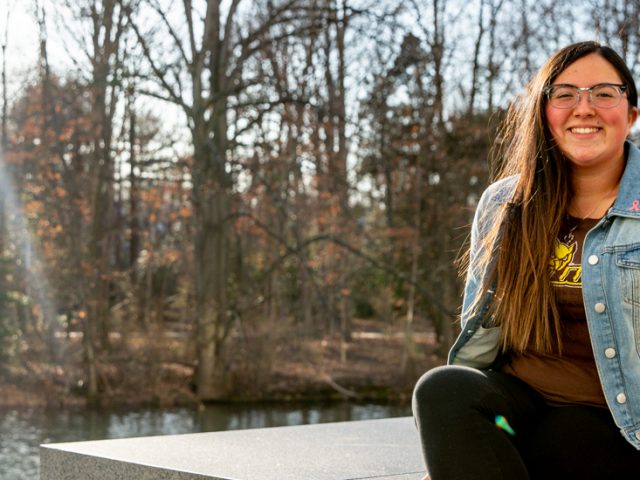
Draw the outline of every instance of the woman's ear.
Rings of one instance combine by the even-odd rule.
[[[634,124],[638,116],[638,108],[634,106],[629,109],[629,123],[630,127]]]
[[[630,135],[631,129],[638,117],[638,108],[634,106],[630,106],[628,116],[628,124],[627,135]]]

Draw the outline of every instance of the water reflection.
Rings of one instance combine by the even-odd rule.
[[[17,409],[0,410],[0,478],[4,480],[37,480],[39,475],[39,444],[141,436],[164,435],[255,428],[384,418],[411,415],[409,406],[361,404],[343,402],[322,404],[268,404],[254,405],[238,404],[209,406],[201,410],[186,409],[152,410],[61,410]]]

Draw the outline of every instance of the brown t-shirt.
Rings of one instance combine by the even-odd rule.
[[[597,372],[587,325],[582,295],[581,266],[582,247],[586,233],[597,223],[598,219],[581,219],[569,217],[563,226],[555,245],[555,253],[550,261],[551,279],[561,320],[561,337],[563,345],[562,354],[554,353],[540,353],[530,348],[521,354],[512,353],[503,370],[523,380],[536,389],[552,404],[581,404],[604,407],[606,404]]]

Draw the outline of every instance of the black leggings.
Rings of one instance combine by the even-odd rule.
[[[624,439],[607,409],[587,406],[549,406],[537,392],[521,380],[502,372],[482,371],[465,367],[445,366],[428,371],[417,383],[413,400],[413,411],[420,434],[425,461],[432,480],[610,480],[640,478],[640,452]],[[495,425],[496,415],[505,416],[515,435],[510,434]]]

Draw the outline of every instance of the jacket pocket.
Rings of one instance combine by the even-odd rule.
[[[635,249],[622,253],[618,254],[617,265],[622,268],[622,281],[624,300],[634,305],[640,306],[640,249]]]
[[[635,249],[619,253],[616,261],[617,265],[621,269],[623,298],[631,312],[631,317],[636,351],[640,357],[640,249]]]

